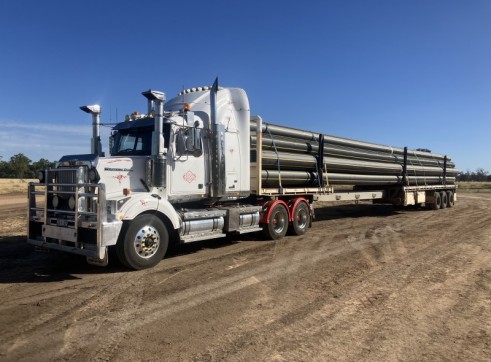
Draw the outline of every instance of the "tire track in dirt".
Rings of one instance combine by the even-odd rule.
[[[63,295],[58,295],[39,300],[36,305],[56,305],[56,313],[51,312],[40,314],[36,319],[30,318],[18,327],[16,333],[7,333],[1,336],[1,344],[12,345],[5,353],[14,354],[25,344],[20,342],[30,339],[47,353],[54,356],[58,354],[58,348],[67,353],[71,351],[71,347],[80,348],[84,346],[78,337],[74,337],[72,342],[68,337],[61,347],[56,344],[45,343],[54,335],[63,334],[67,337],[71,335],[76,336],[80,320],[82,329],[87,331],[86,335],[95,334],[102,325],[94,321],[100,317],[95,312],[102,310],[110,310],[113,305],[113,300],[126,293],[128,289],[133,286],[132,280],[139,276],[135,274],[123,274],[114,279],[112,283],[85,288],[84,298],[80,298],[80,290],[72,290],[73,297],[68,299],[69,303],[62,303],[58,300],[60,296],[67,297]],[[29,358],[20,351],[16,358]],[[39,338],[33,338],[37,335],[46,336]]]
[[[324,296],[291,313],[284,316],[277,321],[262,326],[252,331],[231,333],[232,338],[224,343],[226,348],[211,349],[206,353],[218,360],[223,359],[242,360],[245,356],[253,354],[251,350],[247,348],[237,351],[235,346],[252,345],[255,353],[263,356],[267,360],[327,360],[337,357],[330,354],[333,349],[338,353],[342,349],[346,360],[355,360],[365,357],[369,353],[370,339],[379,340],[372,332],[378,330],[381,325],[388,322],[388,317],[376,317],[382,308],[391,311],[401,309],[401,297],[394,295],[405,290],[409,297],[414,298],[418,293],[419,286],[414,288],[413,284],[423,282],[425,286],[427,282],[425,276],[413,277],[407,286],[404,281],[385,288],[380,288],[380,280],[390,280],[391,274],[402,274],[404,267],[399,270],[377,270],[366,275],[357,276],[347,284],[343,284],[343,290],[350,289],[349,293],[334,299]],[[432,318],[446,311],[450,306],[441,303],[440,309],[427,317]],[[257,336],[267,336],[268,340],[276,341],[276,345],[258,340]],[[446,263],[459,253],[445,255],[441,261]],[[385,347],[380,349],[383,353],[381,359],[387,358],[390,347]],[[352,326],[360,326],[360,318],[363,318],[364,327],[354,332]],[[427,265],[428,260],[421,259],[421,255],[416,255],[421,265]],[[354,341],[354,345],[344,346],[343,340]],[[334,333],[341,335],[336,338],[324,338]],[[466,276],[462,276],[459,281],[465,281]],[[365,338],[364,333],[373,335]],[[384,337],[389,341],[384,344],[390,344],[390,338]],[[438,268],[431,273],[439,273]],[[358,343],[355,341],[366,341],[366,343]],[[393,358],[397,358],[397,353],[394,353]],[[476,271],[470,269],[470,274]],[[426,336],[429,332],[423,331]],[[359,279],[364,279],[362,284]],[[314,350],[316,355],[311,355]],[[405,350],[406,356],[409,351]],[[425,307],[422,302],[420,306]]]
[[[323,253],[317,253],[313,257],[310,252],[304,252],[303,256],[301,251],[293,258],[287,259],[282,259],[278,261],[273,261],[268,268],[268,266],[259,267],[252,271],[251,275],[241,275],[241,277],[253,277],[258,280],[250,283],[252,284],[259,283],[262,285],[270,280],[277,279],[283,277],[286,272],[289,271],[294,274],[302,268],[336,256],[336,254],[340,254],[345,249],[341,246],[337,251],[325,254]],[[152,318],[143,320],[143,324],[153,322]],[[361,241],[369,248],[371,247],[367,241]],[[160,317],[165,317],[165,310],[160,310],[163,315]],[[207,302],[207,300],[200,300],[199,303]],[[229,292],[222,287],[219,290]],[[176,313],[180,310],[175,310],[170,313]],[[262,299],[269,299],[264,297],[264,292]],[[206,289],[211,290],[208,285]],[[266,273],[266,269],[271,269]],[[266,286],[264,289],[269,290]],[[369,298],[368,301],[373,300]],[[215,297],[217,295],[213,293]]]
[[[390,290],[404,290],[410,288],[403,283],[396,288],[392,286],[389,290],[380,289],[380,280],[390,280],[391,275],[404,275],[405,265],[398,269],[386,271],[376,271],[370,275],[363,278],[365,285],[367,279],[375,278],[375,282],[363,288],[359,288],[356,280],[350,284],[358,286],[344,300],[354,301],[356,302],[334,308],[332,299],[328,299],[326,304],[323,299],[314,306],[308,306],[305,310],[314,312],[306,317],[295,322],[295,316],[302,315],[296,309],[293,316],[288,316],[284,318],[285,323],[272,323],[263,328],[243,333],[241,337],[229,340],[224,344],[229,348],[215,350],[211,349],[206,355],[211,355],[218,359],[227,359],[242,360],[244,355],[251,355],[251,351],[247,349],[240,349],[244,352],[236,355],[234,346],[244,345],[245,341],[254,341],[245,345],[252,345],[255,353],[273,360],[304,360],[312,358],[316,360],[324,360],[335,357],[328,353],[324,355],[320,354],[310,355],[311,351],[332,351],[332,340],[324,338],[332,333],[329,332],[345,328],[346,324],[357,323],[356,317],[361,314],[360,310],[386,304],[389,310],[400,308],[400,297],[395,298]],[[449,266],[451,260],[459,260],[460,251],[448,252],[443,245],[440,246],[441,255],[439,260],[433,260],[434,254],[428,253],[427,248],[423,248],[409,256],[409,262],[418,264],[412,270],[418,270],[418,279],[414,275],[409,280],[411,285],[417,281],[427,283],[425,276],[421,276],[421,270],[425,271],[432,270],[432,274],[441,274],[440,267],[431,268],[432,264]],[[263,336],[274,336],[270,339],[277,341],[283,339],[290,345],[294,346],[294,351],[290,351],[284,355],[276,350],[271,351],[267,346],[262,349],[263,344],[254,337],[258,335]],[[370,354],[370,350],[365,347],[358,348],[360,355],[350,355],[349,351],[352,346],[345,351],[348,360],[353,360],[364,357]],[[476,269],[471,269],[465,275],[460,277],[459,282],[464,282],[468,275],[476,272]],[[489,258],[481,260],[476,265],[486,264],[490,262]],[[412,290],[412,294],[418,295],[418,288]],[[433,283],[444,283],[444,280],[434,280]],[[346,336],[348,340],[353,341],[353,336]],[[479,250],[475,250],[474,255],[479,256]],[[326,327],[326,320],[330,320],[329,327]],[[450,308],[442,304],[442,310]],[[232,337],[241,333],[231,333]],[[381,358],[387,358],[387,354],[383,354]],[[439,315],[441,311],[437,311],[434,315]],[[374,331],[378,328],[366,328]],[[385,348],[384,353],[391,349]],[[393,299],[397,302],[389,303]],[[338,346],[338,353],[342,346]],[[335,323],[338,318],[340,323]],[[397,358],[397,353],[392,357]],[[413,225],[418,224],[414,220]],[[411,353],[407,349],[406,354]],[[367,323],[372,319],[368,318]]]
[[[135,311],[131,307],[106,319],[104,323],[111,325],[104,329],[108,336],[112,336],[108,341],[98,344],[94,354],[88,360],[95,358],[104,360],[113,353],[128,330],[142,327],[148,324],[227,295],[266,281],[295,273],[302,267],[319,262],[336,254],[342,252],[342,247],[329,253],[317,253],[313,258],[309,251],[297,252],[294,258],[287,258],[275,259],[272,263],[256,267],[222,279],[218,281],[201,285],[175,293],[156,302],[145,303],[140,310]],[[110,289],[101,291],[106,297],[95,298],[83,308],[79,308],[69,315],[76,316],[76,321],[83,319],[86,312],[110,305],[117,290]],[[84,328],[84,332],[76,333],[71,329],[65,336],[71,340],[77,341],[90,339],[93,329]],[[65,339],[65,348],[62,355],[72,358],[85,358],[76,353],[72,354],[68,353],[78,343],[77,348],[81,348],[80,342],[71,344]],[[59,330],[63,325],[55,326],[51,332]],[[119,287],[121,294],[127,287]],[[68,319],[65,314],[64,319]]]
[[[56,314],[48,313],[25,321],[23,325],[18,325],[15,333],[7,333],[0,338],[0,345],[9,345],[8,349],[0,352],[4,354],[15,355],[17,359],[23,359],[23,353],[16,355],[15,352],[25,345],[30,338],[34,338],[34,335],[46,335],[50,338],[58,333],[64,333],[64,344],[61,348],[62,355],[71,358],[86,358],[86,352],[79,356],[76,351],[95,343],[97,345],[97,335],[102,324],[95,321],[100,318],[99,311],[110,310],[110,314],[104,318],[105,329],[109,329],[108,336],[97,347],[89,360],[106,360],[117,350],[117,346],[124,337],[126,329],[132,326],[125,323],[127,319],[134,319],[135,307],[139,305],[146,285],[134,281],[150,274],[150,278],[160,276],[162,271],[155,270],[121,274],[112,280],[108,280],[107,276],[78,283],[65,293],[56,289],[54,295],[49,291],[38,293],[24,301],[23,305],[34,303],[34,305],[62,305],[57,302],[59,298],[74,296],[81,292],[80,286],[85,284],[93,286],[84,288],[84,298],[76,303],[72,303],[78,298],[69,298],[72,302],[57,308]],[[254,246],[248,246],[241,250],[229,251],[217,256],[210,252],[211,260],[202,257],[192,261],[189,265],[196,267],[202,264],[232,255],[240,255],[253,252]],[[123,311],[112,311],[113,307],[118,303],[117,298],[135,292],[135,285],[138,286],[139,298],[127,301],[120,307]],[[56,345],[49,347],[43,346],[43,337],[41,340],[34,342],[49,355],[55,355],[60,347]],[[16,306],[16,301],[22,300],[23,296],[9,302],[12,307]],[[90,294],[86,296],[87,288],[90,289]],[[166,266],[165,271],[173,266]],[[131,293],[127,293],[128,289],[132,289]],[[82,339],[85,343],[79,343]],[[103,285],[98,284],[102,281]],[[4,309],[8,309],[7,305]]]
[[[310,233],[303,237],[287,238],[276,243],[228,243],[217,249],[207,249],[207,243],[188,254],[169,258],[151,270],[140,272],[75,276],[82,279],[62,281],[68,291],[58,282],[35,284],[36,295],[30,296],[22,284],[8,290],[12,298],[1,296],[7,305],[0,308],[0,321],[6,321],[6,313],[11,313],[11,331],[0,336],[0,358],[8,360],[28,360],[35,356],[42,360],[68,360],[154,359],[160,357],[169,360],[250,360],[258,357],[274,360],[437,360],[449,356],[455,360],[484,360],[489,355],[491,274],[490,267],[491,215],[489,211],[489,199],[462,199],[455,208],[436,212],[408,210],[387,214],[387,208],[365,207],[363,211],[351,213],[350,208],[340,210],[344,217],[317,221]],[[25,298],[30,303],[42,302],[38,308],[45,321],[29,328],[28,322],[16,317],[24,310],[32,313],[32,305],[15,306]],[[222,331],[203,331],[200,324],[224,326]],[[186,336],[183,340],[173,339],[174,345],[165,345],[166,335]],[[154,344],[146,346],[148,335],[152,336]],[[446,337],[453,343],[446,350]],[[212,321],[199,320],[204,315]],[[477,324],[477,318],[488,322]],[[224,307],[235,302],[236,306]]]

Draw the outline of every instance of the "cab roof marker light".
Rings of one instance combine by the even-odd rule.
[[[211,89],[211,87],[209,86],[203,86],[201,87],[196,87],[190,88],[183,90],[182,91],[178,93],[178,96],[195,92],[202,91],[207,91]]]

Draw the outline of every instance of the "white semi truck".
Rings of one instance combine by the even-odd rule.
[[[288,232],[297,235],[305,234],[312,223],[315,201],[351,201],[370,200],[404,206],[425,204],[434,209],[453,206],[456,199],[455,168],[448,157],[421,151],[414,151],[329,136],[265,123],[259,116],[251,117],[248,98],[244,90],[237,88],[219,88],[216,80],[213,86],[188,89],[166,103],[165,93],[150,90],[142,93],[148,100],[147,114],[134,114],[114,127],[110,139],[110,156],[104,157],[99,134],[101,108],[97,105],[80,107],[92,115],[93,131],[90,154],[63,156],[54,168],[40,171],[39,183],[29,183],[28,220],[28,242],[42,248],[53,249],[86,256],[89,263],[103,266],[108,264],[108,248],[114,246],[121,262],[132,270],[153,267],[164,257],[170,243],[184,243],[260,231],[270,239],[280,239]],[[355,185],[350,191],[336,191],[335,186],[340,184]]]

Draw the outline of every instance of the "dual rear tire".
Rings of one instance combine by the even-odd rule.
[[[293,211],[293,216],[289,231],[293,235],[301,235],[305,234],[307,230],[310,225],[310,213],[308,205],[305,202],[301,201],[295,207]]]
[[[434,203],[433,203],[429,205],[431,209],[435,210],[444,209],[448,207],[453,207],[454,203],[454,193],[451,191],[436,191],[434,195]]]
[[[270,213],[269,220],[263,227],[263,233],[265,237],[271,240],[277,240],[282,238],[286,235],[288,228],[289,219],[288,212],[286,208],[283,204],[276,204],[273,208]]]
[[[288,232],[293,235],[301,235],[305,234],[310,225],[311,218],[309,208],[306,202],[302,201],[296,203],[292,212],[292,220],[290,224],[288,210],[283,203],[276,204],[270,212],[269,221],[263,225],[263,233],[266,238],[272,240],[277,240],[283,238],[286,234]]]

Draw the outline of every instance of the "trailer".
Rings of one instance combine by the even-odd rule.
[[[457,198],[455,180],[458,171],[448,156],[420,150],[412,150],[353,140],[267,123],[258,116],[251,117],[248,98],[244,90],[237,88],[220,88],[216,80],[213,85],[188,89],[167,102],[164,93],[150,90],[142,93],[148,102],[146,114],[133,113],[114,126],[110,140],[110,156],[106,157],[102,151],[99,131],[101,106],[82,106],[82,110],[92,115],[93,134],[90,154],[62,156],[54,168],[39,171],[39,182],[29,184],[28,242],[40,248],[57,250],[86,256],[88,263],[105,266],[108,262],[108,247],[114,247],[119,260],[130,269],[151,268],[162,260],[170,243],[185,243],[259,231],[269,239],[278,240],[289,234],[304,235],[314,220],[314,204],[318,201],[367,201],[387,203],[403,207],[411,205],[424,206],[435,210],[453,206]]]

